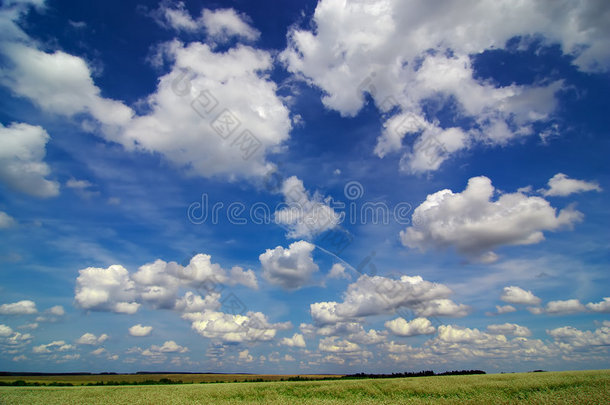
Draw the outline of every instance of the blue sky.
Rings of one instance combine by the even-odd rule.
[[[610,336],[608,197],[608,132],[607,95],[610,91],[609,8],[604,2],[567,3],[535,1],[520,5],[495,1],[448,2],[432,7],[423,1],[213,2],[103,2],[8,0],[0,10],[0,320],[0,369],[10,371],[119,371],[157,370],[280,373],[334,373],[481,368],[487,372],[608,368]]]

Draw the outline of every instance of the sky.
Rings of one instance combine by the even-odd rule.
[[[610,368],[610,210],[606,202],[610,193],[608,95],[610,91],[610,3],[603,1],[440,1],[409,0],[227,1],[223,2],[3,0],[0,13],[0,370],[49,372],[160,371],[278,373],[339,373],[474,369],[497,372]]]

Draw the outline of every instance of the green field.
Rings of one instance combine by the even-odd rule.
[[[610,370],[584,371],[429,377],[324,381],[244,383],[194,384],[155,386],[77,387],[0,387],[0,404],[52,404],[214,404],[433,404],[465,403],[476,404],[610,404]]]

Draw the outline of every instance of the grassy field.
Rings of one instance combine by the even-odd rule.
[[[391,404],[448,404],[452,403],[485,404],[610,404],[610,370],[590,371],[455,376],[327,381],[244,383],[207,384],[194,384],[158,386],[76,387],[0,387],[0,404],[52,405],[59,404],[219,404]]]

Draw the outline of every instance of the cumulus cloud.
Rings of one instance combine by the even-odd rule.
[[[95,335],[91,333],[84,333],[76,342],[76,343],[84,345],[99,345],[105,342],[109,337],[107,334],[102,334],[98,336]]]
[[[610,30],[595,16],[605,14],[601,2],[573,3],[557,3],[543,0],[508,4],[491,0],[455,4],[447,2],[433,6],[426,1],[364,0],[345,2],[333,0],[319,0],[310,27],[295,26],[289,31],[287,47],[279,57],[295,76],[322,90],[322,101],[326,107],[349,116],[356,115],[364,105],[366,92],[372,97],[385,122],[375,150],[380,157],[395,151],[402,151],[401,170],[416,172],[435,170],[453,154],[480,142],[495,145],[503,145],[513,139],[534,133],[533,123],[548,121],[556,106],[555,94],[562,84],[545,82],[522,85],[499,86],[476,78],[471,56],[492,49],[503,48],[508,40],[514,37],[529,38],[541,35],[550,43],[559,43],[563,52],[575,56],[574,63],[583,71],[604,71],[610,67],[610,53],[605,45],[610,37]],[[442,105],[455,106],[456,117],[469,119],[472,123],[465,128],[443,126],[423,112],[425,103],[430,100],[440,101]],[[406,134],[412,134],[416,139],[405,146]]]
[[[298,241],[293,243],[286,249],[281,246],[272,249],[268,249],[259,256],[263,271],[263,275],[270,283],[278,285],[286,289],[298,289],[310,283],[312,275],[319,270],[318,265],[313,261],[312,252],[316,246],[306,241]]]
[[[425,281],[419,276],[403,276],[399,279],[395,279],[378,276],[371,277],[363,275],[355,282],[350,284],[343,296],[343,302],[318,302],[310,305],[310,312],[314,323],[321,325],[352,320],[367,316],[393,313],[400,308],[410,308],[419,316],[466,316],[469,307],[455,303],[447,298],[451,295],[451,290],[445,285]]]
[[[516,311],[516,308],[514,306],[510,305],[505,305],[501,306],[496,306],[496,307],[497,314],[502,314],[514,312]]]
[[[15,219],[9,215],[2,211],[0,211],[0,229],[6,229],[12,227],[17,223]]]
[[[295,347],[302,348],[306,347],[306,344],[304,338],[302,334],[295,333],[291,338],[283,338],[280,342],[280,344],[291,347]]]
[[[279,224],[286,226],[289,231],[287,235],[290,238],[310,238],[334,227],[340,223],[341,217],[329,205],[330,201],[330,197],[324,198],[317,191],[312,197],[305,188],[302,181],[295,176],[292,176],[284,180],[281,189],[287,207],[279,210],[275,212],[275,221]]]
[[[149,303],[153,308],[174,309],[183,312],[194,312],[206,309],[218,309],[220,295],[215,291],[219,285],[235,285],[239,284],[252,288],[259,288],[253,270],[244,270],[236,265],[228,271],[222,268],[219,264],[211,262],[211,255],[198,254],[193,256],[186,267],[173,262],[166,262],[160,259],[142,266],[132,275],[122,265],[113,265],[107,268],[89,268],[80,270],[76,283],[75,298],[77,306],[86,310],[103,311],[131,314],[135,313],[142,303]],[[178,297],[180,288],[203,289],[208,293],[204,298],[188,290],[183,297]]]
[[[55,352],[61,352],[74,349],[75,348],[73,345],[69,344],[62,340],[54,341],[50,343],[40,345],[33,347],[32,352],[36,354],[47,354]]]
[[[274,167],[266,161],[266,155],[278,149],[289,136],[291,123],[288,110],[276,93],[277,85],[268,78],[267,72],[273,67],[271,53],[240,44],[223,52],[216,52],[207,44],[193,42],[186,45],[175,40],[164,47],[164,56],[172,62],[171,71],[159,78],[156,91],[146,99],[149,114],[134,117],[116,140],[129,150],[140,150],[160,154],[178,167],[183,167],[191,174],[205,177],[244,178],[261,178]]]
[[[566,326],[550,330],[546,330],[548,334],[558,341],[567,343],[574,347],[579,348],[589,346],[606,346],[610,345],[610,327],[605,325],[593,331],[583,331],[571,326]]]
[[[212,10],[203,8],[201,14],[198,18],[194,19],[186,8],[184,2],[178,2],[172,3],[165,1],[160,6],[153,14],[156,20],[163,26],[171,28],[177,31],[194,31],[205,30],[211,40],[217,42],[224,42],[233,37],[251,41],[258,39],[261,33],[249,25],[249,18],[243,14],[238,14],[233,8]]]
[[[351,280],[351,276],[344,270],[346,270],[345,266],[339,263],[335,263],[331,268],[327,276],[327,278],[332,279],[344,279]]]
[[[2,46],[2,52],[12,64],[12,68],[3,70],[0,76],[0,82],[11,89],[17,95],[28,99],[45,111],[71,117],[80,113],[88,113],[103,125],[115,126],[126,124],[132,117],[133,111],[121,102],[105,98],[100,95],[101,91],[93,82],[90,69],[83,59],[60,51],[49,53],[44,52],[20,43],[9,43]]]
[[[506,323],[502,324],[498,324],[488,325],[487,329],[490,333],[495,334],[509,335],[520,336],[526,337],[531,335],[531,331],[526,327],[517,324],[511,323]]]
[[[152,326],[144,326],[140,324],[137,324],[129,328],[129,332],[130,336],[138,337],[142,337],[149,336],[152,332],[153,329]]]
[[[58,305],[51,307],[45,311],[47,313],[51,315],[57,316],[61,316],[65,315],[65,311],[63,307],[64,306]]]
[[[230,314],[209,310],[201,312],[184,314],[183,318],[192,322],[192,327],[196,332],[205,337],[234,343],[241,342],[268,341],[274,338],[278,330],[286,330],[293,326],[288,322],[271,324],[263,313],[248,311],[245,315],[235,314]]]
[[[545,312],[551,314],[567,314],[581,312],[585,311],[585,307],[576,299],[571,299],[567,300],[562,300],[552,301],[548,302],[545,308]]]
[[[433,334],[436,329],[427,318],[419,317],[407,322],[402,316],[393,320],[385,322],[385,327],[393,334],[399,336],[413,336],[418,335]]]
[[[238,359],[236,359],[240,362],[244,362],[248,363],[254,361],[254,360],[253,356],[249,354],[249,350],[245,349],[245,350],[239,352],[238,355]]]
[[[542,194],[546,196],[566,196],[575,193],[590,191],[602,191],[602,190],[598,183],[581,180],[572,179],[562,173],[556,173],[548,182],[549,189],[542,190]]]
[[[204,9],[202,12],[202,21],[208,35],[216,42],[223,42],[232,37],[239,37],[246,40],[253,41],[259,38],[260,32],[248,24],[249,18],[242,14],[238,14],[233,8],[228,9],[220,9],[214,10]]]
[[[30,300],[22,300],[17,302],[5,304],[0,305],[0,315],[24,315],[35,314],[38,312],[36,306],[34,302]]]
[[[6,325],[0,324],[0,337],[6,337],[10,336],[14,333],[13,331],[10,327]]]
[[[455,193],[447,188],[427,196],[426,200],[415,209],[412,218],[413,225],[400,232],[401,241],[405,246],[422,250],[433,248],[439,249],[453,247],[460,253],[477,260],[485,262],[493,262],[498,258],[492,249],[506,245],[526,245],[538,243],[545,239],[542,231],[552,231],[565,227],[569,227],[582,220],[583,214],[570,207],[562,209],[558,214],[546,199],[535,196],[527,196],[520,192],[502,194],[495,201],[491,200],[496,192],[489,178],[482,176],[469,179],[467,187],[463,192]]]
[[[503,288],[503,293],[500,298],[502,301],[514,304],[533,305],[537,305],[541,303],[541,299],[535,296],[531,291],[522,289],[522,288],[515,286],[508,286]]]
[[[596,303],[589,303],[586,305],[587,309],[592,310],[590,311],[597,312],[610,313],[610,297],[604,297],[602,302]]]
[[[13,189],[35,197],[44,198],[55,196],[59,194],[59,183],[46,178],[52,170],[44,160],[46,152],[46,145],[50,138],[48,134],[42,127],[21,123],[13,123],[6,127],[0,123],[0,180],[8,186]],[[3,212],[4,216],[0,216],[0,229],[3,223],[10,226],[9,217]]]
[[[120,101],[104,98],[92,78],[91,70],[83,59],[61,51],[45,52],[34,47],[35,42],[19,31],[23,40],[3,42],[0,51],[8,60],[8,67],[0,72],[0,83],[11,89],[17,95],[28,99],[44,111],[70,117],[86,113],[96,120],[83,126],[99,134],[109,141],[119,143],[128,151],[136,150],[159,154],[170,162],[194,175],[206,177],[222,176],[231,180],[238,178],[260,179],[274,167],[266,158],[267,154],[280,151],[282,142],[287,140],[292,126],[288,110],[276,93],[277,86],[267,75],[273,67],[273,57],[269,52],[238,44],[224,51],[215,52],[213,46],[200,42],[192,42],[186,45],[176,40],[160,46],[159,60],[168,62],[171,66],[170,71],[159,78],[156,91],[143,99],[146,115],[135,115],[132,109]],[[215,40],[236,36],[252,40],[257,35],[256,31],[240,23],[245,18],[230,10],[205,11],[202,22]],[[188,27],[191,23],[182,12],[171,14],[176,26]]]
[[[113,265],[105,269],[89,267],[85,269],[79,270],[79,275],[76,280],[75,297],[76,306],[86,310],[101,311],[110,311],[118,313],[131,314],[135,313],[141,305],[137,301],[136,283],[130,279],[127,269],[120,265]]]

